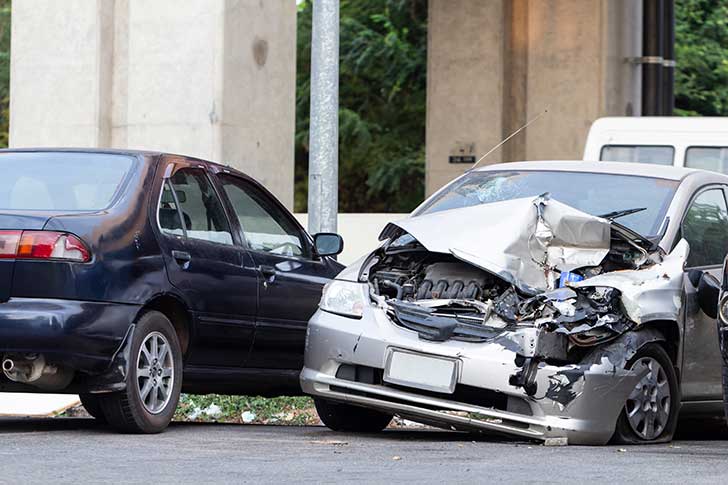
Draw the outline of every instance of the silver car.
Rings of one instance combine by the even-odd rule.
[[[504,434],[523,438],[573,444],[636,443],[669,441],[675,432],[678,416],[721,414],[721,365],[716,325],[717,284],[728,247],[728,176],[705,171],[641,164],[548,161],[499,164],[466,173],[426,200],[409,218],[385,227],[380,247],[345,270],[325,287],[319,309],[309,322],[302,388],[314,397],[321,421],[334,430],[372,432],[385,428],[394,415],[445,428]]]

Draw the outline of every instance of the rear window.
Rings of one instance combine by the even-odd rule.
[[[128,156],[115,154],[43,152],[27,153],[11,153],[0,154],[0,210],[94,211],[107,208],[133,165],[135,159]]]
[[[670,146],[627,145],[606,145],[601,148],[600,161],[630,162],[663,165],[672,165],[674,162],[674,147]]]
[[[689,147],[686,152],[685,163],[686,167],[706,170],[724,173],[728,173],[728,147]]]

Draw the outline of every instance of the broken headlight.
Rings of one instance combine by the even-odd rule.
[[[324,286],[321,300],[319,306],[321,310],[331,313],[352,318],[362,318],[365,302],[365,297],[364,290],[367,286],[360,283],[338,280],[332,280]]]

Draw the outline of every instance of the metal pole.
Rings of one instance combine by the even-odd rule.
[[[663,93],[663,105],[662,114],[665,116],[673,116],[675,98],[674,93],[675,52],[675,29],[674,0],[666,0],[664,6],[664,33],[663,40],[664,44],[663,51],[663,84],[664,88]]]
[[[337,232],[338,196],[338,97],[339,85],[339,0],[314,0],[311,48],[311,80],[309,181],[308,192],[308,227],[311,234],[322,232]]]
[[[663,44],[663,16],[664,0],[644,0],[643,15],[643,45],[642,70],[643,74],[642,93],[642,116],[658,116],[662,114],[663,103],[662,99],[663,83],[662,77],[663,71],[663,58],[662,54]]]

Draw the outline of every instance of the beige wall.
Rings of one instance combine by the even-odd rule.
[[[174,0],[75,0],[59,2],[52,0],[24,0],[13,4],[10,146],[64,146],[140,148],[176,152],[227,163],[259,179],[290,208],[293,204],[295,101],[296,0],[185,0],[184,4]]]
[[[512,132],[546,109],[548,113],[485,160],[483,164],[524,159],[578,159],[582,154],[587,132],[592,121],[601,116],[639,114],[640,95],[639,68],[628,60],[640,55],[641,2],[630,0],[430,0],[428,69],[427,190],[429,194],[472,166],[448,164],[448,155],[460,148],[474,145],[476,159]]]

